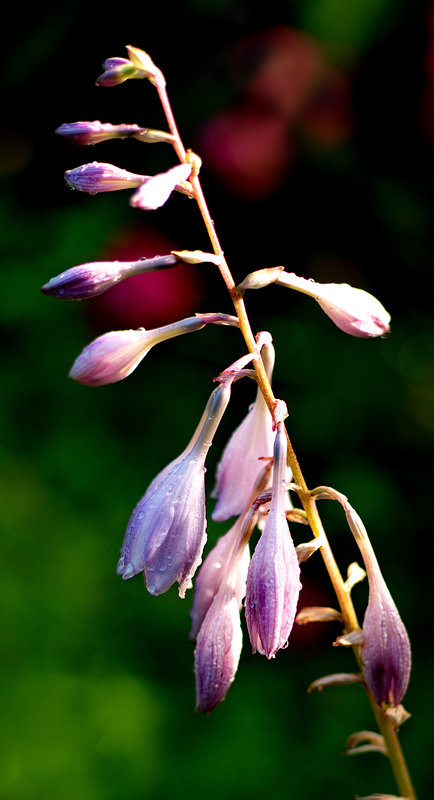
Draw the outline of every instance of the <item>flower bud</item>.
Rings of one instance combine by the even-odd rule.
[[[67,139],[75,144],[84,145],[93,145],[106,140],[119,138],[123,139],[131,136],[138,135],[145,130],[134,124],[130,125],[123,124],[117,125],[113,125],[109,123],[102,123],[99,121],[88,122],[80,121],[72,123],[65,123],[56,129],[55,133]]]
[[[149,593],[158,595],[166,591],[178,580],[179,594],[184,597],[186,589],[191,588],[191,579],[200,563],[206,538],[204,463],[214,435],[230,397],[230,386],[220,385],[212,393],[201,421],[192,439],[184,452],[155,478],[133,512],[127,528],[118,565],[118,573],[126,580],[143,571]]]
[[[203,328],[205,324],[199,317],[191,317],[172,324],[148,331],[143,328],[136,330],[113,331],[102,335],[85,347],[74,363],[68,375],[75,380],[86,385],[93,386],[103,385],[119,381],[130,375],[154,345],[167,339]]]
[[[262,534],[254,552],[248,571],[246,597],[246,620],[253,651],[266,655],[269,659],[275,656],[276,652],[286,645],[294,621],[300,588],[300,570],[296,551],[290,534],[285,512],[286,461],[287,445],[283,423],[279,423],[274,443],[274,466],[272,496],[270,510]]]
[[[386,703],[396,707],[401,703],[408,685],[411,668],[411,650],[408,636],[397,609],[382,575],[374,552],[362,520],[347,501],[344,506],[348,524],[356,540],[364,561],[369,585],[369,596],[363,624],[363,643],[360,650],[364,679],[378,704]]]
[[[129,276],[140,273],[172,267],[180,261],[173,255],[168,256],[158,256],[148,259],[144,258],[134,262],[92,262],[73,267],[52,278],[52,279],[40,289],[44,294],[61,299],[80,300],[96,296],[103,293],[112,286]]]
[[[96,194],[101,192],[116,191],[140,186],[147,177],[145,176],[132,173],[107,163],[93,162],[79,166],[66,172],[64,176],[66,181],[72,188],[92,194]]]
[[[212,520],[223,521],[233,516],[241,514],[249,500],[255,481],[262,469],[264,463],[262,459],[271,458],[273,453],[274,434],[272,428],[272,418],[259,388],[258,387],[255,403],[251,406],[248,414],[232,435],[228,442],[218,465],[216,484],[210,496],[218,499],[212,514]],[[274,348],[270,345],[263,348],[263,356],[269,378],[271,377],[274,361]]]
[[[158,174],[142,182],[139,189],[134,193],[130,199],[130,205],[143,210],[154,210],[160,207],[165,203],[172,192],[181,182],[187,180],[191,171],[191,165],[182,163],[176,166],[163,173]]]
[[[197,699],[196,710],[201,712],[210,713],[225,697],[226,693],[234,679],[238,665],[242,646],[242,634],[237,599],[229,587],[223,586],[214,599],[199,632],[195,653],[196,695]]]
[[[387,335],[390,330],[390,315],[378,300],[372,295],[363,290],[354,288],[347,284],[323,284],[299,277],[292,273],[283,272],[275,282],[302,292],[316,299],[323,310],[341,330],[353,336],[367,338]]]
[[[114,57],[106,60],[103,64],[104,72],[96,79],[96,85],[108,87],[120,84],[131,78],[143,78],[147,77],[145,73],[135,67],[129,59]]]
[[[231,558],[239,535],[242,520],[241,516],[228,532],[219,538],[214,548],[209,552],[200,569],[195,582],[193,607],[190,613],[192,620],[192,625],[190,636],[192,640],[196,639],[204,619],[210,607],[226,576]],[[242,601],[245,595],[247,574],[250,558],[248,546],[243,548],[242,554],[237,562],[234,591],[239,610],[241,609]]]

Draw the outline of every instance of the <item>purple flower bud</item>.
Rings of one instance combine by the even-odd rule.
[[[411,667],[411,649],[407,633],[382,575],[374,552],[366,530],[361,519],[345,498],[343,504],[347,520],[362,555],[369,583],[369,597],[363,625],[363,643],[360,650],[364,677],[367,685],[379,705],[383,703],[397,705],[401,702],[407,688]]]
[[[199,317],[191,317],[172,324],[148,331],[144,329],[117,331],[113,331],[100,336],[85,347],[74,363],[68,376],[79,382],[91,386],[98,386],[116,382],[125,378],[134,370],[152,347],[156,344],[167,339],[203,328],[205,323]]]
[[[242,518],[239,518],[229,531],[218,539],[217,543],[207,556],[200,569],[195,582],[193,607],[190,613],[192,620],[192,625],[190,636],[192,640],[196,639],[204,619],[227,574],[230,561],[236,545],[241,525]],[[247,545],[237,561],[234,590],[239,610],[241,609],[242,601],[245,595],[247,574],[250,558],[249,549]]]
[[[176,256],[170,255],[168,256],[158,256],[148,259],[143,259],[133,262],[93,262],[73,267],[52,278],[52,279],[40,289],[44,294],[61,299],[76,300],[86,299],[101,294],[120,281],[132,275],[159,269],[165,269],[175,265],[180,262]]]
[[[124,124],[114,125],[97,121],[90,122],[86,121],[80,121],[72,123],[65,123],[56,129],[55,133],[67,139],[75,144],[84,145],[93,145],[106,140],[118,138],[122,139],[137,135],[146,130],[134,124],[128,125]]]
[[[241,514],[250,498],[252,490],[256,480],[264,465],[263,458],[271,458],[273,453],[274,434],[272,428],[272,419],[261,392],[258,387],[255,403],[251,406],[248,414],[232,435],[224,451],[217,469],[217,480],[211,496],[218,498],[212,514],[212,520],[223,521],[233,516]],[[270,378],[274,362],[274,350],[271,346],[263,349],[263,357]]]
[[[137,69],[129,59],[114,57],[106,60],[103,64],[104,72],[96,79],[96,85],[107,87],[120,84],[131,78],[144,78],[147,76],[143,72]]]
[[[201,712],[208,713],[214,709],[225,697],[226,693],[234,679],[238,665],[242,647],[242,634],[237,599],[229,586],[222,586],[212,603],[199,632],[195,653],[196,699],[196,710]]]
[[[147,177],[145,176],[132,173],[107,163],[91,162],[65,172],[65,180],[72,188],[92,194],[96,194],[100,192],[116,191],[140,186]]]
[[[158,174],[145,180],[137,191],[133,195],[130,199],[130,205],[143,210],[154,210],[160,207],[165,203],[172,192],[181,182],[187,180],[191,172],[192,166],[184,163],[176,166],[163,173]]]
[[[397,705],[401,703],[408,685],[411,667],[411,650],[407,633],[394,602],[380,573],[376,573],[370,580],[369,600],[363,623],[364,644],[361,649],[361,654],[364,678],[378,705],[383,703]]]
[[[323,310],[341,330],[353,336],[367,338],[387,335],[390,330],[390,315],[376,298],[363,290],[354,288],[346,284],[323,284],[301,278],[292,273],[283,272],[275,282],[284,285],[302,292],[316,299]]]
[[[206,538],[205,494],[204,483],[204,463],[215,432],[229,400],[230,386],[220,385],[211,395],[200,424],[186,450],[156,477],[134,510],[128,525],[121,551],[118,572],[126,580],[144,570],[147,587],[151,594],[160,595],[178,581],[180,597],[184,597],[186,589],[191,587],[191,579],[200,563]]]
[[[300,571],[296,551],[290,534],[285,512],[285,485],[287,444],[283,424],[279,423],[274,448],[274,467],[272,497],[269,513],[260,539],[255,549],[248,572],[246,598],[246,619],[253,650],[272,658],[280,648],[285,647],[294,622],[300,587]]]

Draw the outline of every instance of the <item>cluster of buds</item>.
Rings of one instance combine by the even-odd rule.
[[[247,374],[259,381],[256,397],[243,422],[232,435],[218,465],[212,518],[220,523],[237,517],[206,557],[197,575],[193,600],[191,638],[196,642],[195,657],[197,709],[209,713],[224,697],[235,676],[242,646],[240,615],[244,601],[247,626],[252,650],[272,659],[287,644],[295,618],[300,589],[300,552],[314,552],[314,548],[295,549],[287,521],[293,512],[287,489],[292,477],[287,463],[286,404],[265,397],[264,384],[270,388],[275,353],[270,334],[259,334],[248,353],[220,374],[195,433],[183,453],[156,476],[135,508],[127,526],[117,570],[125,581],[142,572],[150,594],[159,595],[178,582],[180,597],[184,597],[200,564],[206,541],[205,462],[214,434],[230,399],[232,383]],[[172,145],[180,162],[156,176],[140,175],[101,161],[88,163],[64,173],[69,187],[91,194],[134,188],[129,205],[142,210],[158,209],[175,190],[202,203],[198,174],[201,160],[184,149],[168,106],[164,76],[145,52],[128,46],[128,58],[108,58],[96,85],[115,86],[129,79],[148,79],[157,89],[171,130],[159,131],[132,124],[114,125],[97,121],[68,123],[57,128],[57,134],[76,144],[88,145],[111,139],[133,139],[147,143],[161,142]],[[86,346],[73,364],[69,375],[78,382],[94,387],[119,381],[131,374],[153,346],[173,337],[201,330],[209,324],[241,326],[240,317],[207,312],[149,331],[144,329],[107,332]],[[367,566],[371,589],[365,620],[364,678],[378,703],[398,704],[403,697],[409,674],[409,649],[395,609],[372,561]],[[338,328],[355,337],[382,337],[389,332],[390,315],[374,296],[344,284],[321,284],[286,272],[281,266],[251,272],[231,293],[239,303],[247,290],[261,288],[271,283],[282,285],[313,297]],[[214,252],[180,251],[131,262],[93,262],[70,268],[51,279],[42,289],[45,294],[64,299],[80,300],[97,295],[130,276],[150,270],[172,268],[183,262],[208,262],[221,267],[223,254],[213,241]],[[251,560],[248,544],[256,525],[260,532]],[[244,368],[253,359],[256,373]]]

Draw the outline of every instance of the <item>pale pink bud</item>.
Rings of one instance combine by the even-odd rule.
[[[199,571],[195,582],[193,607],[190,613],[192,620],[192,626],[190,634],[191,639],[196,639],[203,621],[213,600],[226,577],[233,552],[236,546],[241,526],[242,518],[239,518],[229,531],[219,538],[215,546],[208,554]],[[247,545],[237,561],[234,591],[239,610],[241,609],[242,601],[245,595],[247,574],[250,558],[249,549]]]
[[[122,139],[137,135],[146,130],[134,124],[129,125],[125,124],[114,125],[109,123],[102,123],[99,121],[79,121],[71,123],[65,123],[56,129],[55,133],[60,136],[67,139],[75,144],[86,145],[93,145],[106,140],[118,138]]]
[[[132,173],[108,163],[92,162],[65,172],[65,180],[72,188],[92,194],[103,192],[116,191],[140,186],[148,177]]]
[[[187,180],[192,169],[191,164],[180,164],[163,173],[158,174],[145,180],[137,191],[133,195],[130,199],[130,205],[143,210],[154,210],[160,207],[165,203],[172,192],[181,182]]]
[[[251,407],[248,414],[232,435],[228,442],[218,465],[216,484],[212,492],[211,496],[218,499],[212,514],[212,520],[223,521],[233,516],[241,514],[249,500],[256,480],[264,465],[263,459],[272,458],[273,452],[274,434],[272,428],[272,418],[259,387],[255,402]],[[263,349],[263,356],[270,378],[274,361],[274,349],[270,346]]]
[[[367,338],[387,335],[390,330],[390,315],[378,300],[372,295],[363,290],[354,288],[347,284],[323,284],[301,278],[292,273],[282,272],[275,283],[303,292],[316,299],[323,310],[341,330],[353,336]]]
[[[290,533],[285,513],[286,473],[286,461],[287,447],[285,431],[281,422],[277,430],[274,449],[274,463],[272,497],[269,513],[262,534],[254,552],[248,571],[246,597],[246,619],[253,650],[272,658],[279,649],[286,646],[294,621],[300,588],[300,570],[297,555]]]
[[[144,570],[147,587],[151,594],[158,595],[164,592],[178,580],[179,594],[183,597],[200,562],[206,538],[206,519],[205,512],[204,463],[215,432],[230,398],[230,386],[221,385],[212,393],[199,426],[185,451],[156,477],[134,510],[128,525],[121,551],[121,557],[118,564],[118,572],[126,580]]]
[[[119,331],[113,331],[100,336],[85,347],[74,363],[68,376],[81,383],[92,386],[98,386],[116,382],[123,379],[133,372],[144,357],[155,344],[170,338],[193,331],[199,330],[204,327],[204,323],[199,317],[191,317],[172,324],[148,331],[144,329]]]
[[[214,599],[201,627],[198,635],[195,654],[196,694],[197,701],[196,710],[207,713],[213,710],[225,697],[226,693],[234,679],[238,665],[242,647],[242,633],[237,600],[229,586],[222,586]]]

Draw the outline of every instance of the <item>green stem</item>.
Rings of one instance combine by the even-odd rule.
[[[214,252],[219,258],[218,266],[223,279],[232,299],[239,322],[239,326],[249,352],[254,353],[253,363],[259,385],[268,408],[273,418],[277,401],[272,390],[261,356],[257,352],[255,340],[242,296],[238,291],[229,267],[226,260],[209,211],[198,176],[194,174],[189,179]],[[321,539],[321,554],[334,589],[342,613],[346,631],[351,632],[360,628],[350,594],[346,587],[327,538],[318,512],[315,499],[309,491],[286,429],[288,448],[288,464],[292,471],[294,481],[298,487],[298,493],[314,537]],[[369,700],[384,740],[393,772],[401,795],[409,800],[417,800],[393,722],[384,713],[367,689]],[[174,138],[173,146],[181,162],[187,161],[187,153],[180,137],[165,87],[157,84],[157,89],[170,130]],[[360,666],[358,647],[354,647],[353,651]]]

